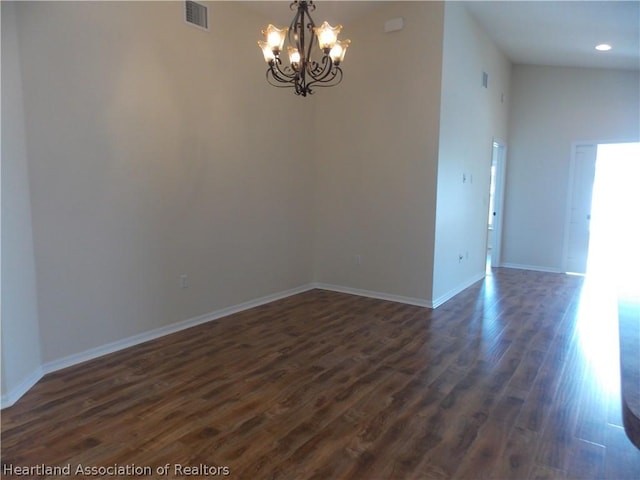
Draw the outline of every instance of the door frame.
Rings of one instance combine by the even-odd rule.
[[[491,260],[491,268],[501,267],[502,236],[502,232],[504,213],[504,196],[506,176],[506,163],[507,147],[506,142],[494,137],[492,144],[491,164],[493,163],[494,153],[496,154],[496,170],[494,200],[494,212],[496,212],[493,221],[492,245]]]
[[[602,142],[588,141],[583,141],[581,142],[572,142],[571,149],[571,153],[568,180],[566,202],[565,216],[563,238],[563,249],[561,271],[567,274],[568,268],[569,246],[569,238],[571,219],[571,213],[573,200],[574,180],[576,165],[576,156],[578,148],[586,146],[592,146],[596,148],[596,162],[597,160],[597,145]]]
[[[569,234],[573,192],[573,187],[576,164],[576,154],[579,147],[584,146],[592,146],[596,147],[596,169],[597,167],[597,149],[599,145],[626,143],[638,143],[640,139],[619,139],[615,140],[607,139],[595,140],[578,141],[572,142],[567,190],[564,228],[563,237],[563,249],[561,271],[567,273],[569,249]]]

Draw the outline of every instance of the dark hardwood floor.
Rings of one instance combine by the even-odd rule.
[[[616,321],[604,298],[589,294],[580,277],[496,268],[492,275],[435,310],[318,290],[307,292],[47,375],[15,405],[2,411],[2,468],[68,466],[73,477],[78,465],[88,468],[136,466],[152,470],[151,478],[193,478],[190,473],[241,479],[394,479],[449,478],[560,479],[565,478],[640,479],[640,451],[628,440],[622,427]],[[127,478],[126,474],[104,470],[104,478]],[[157,470],[169,464],[169,473],[163,477]]]

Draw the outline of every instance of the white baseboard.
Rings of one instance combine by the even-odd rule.
[[[40,380],[45,375],[90,360],[183,330],[275,301],[314,289],[319,289],[396,302],[428,308],[435,308],[483,278],[484,274],[450,291],[432,302],[428,300],[323,283],[312,283],[252,300],[236,305],[217,310],[203,315],[158,328],[62,358],[45,363],[22,382],[19,386],[2,396],[0,406],[3,409],[12,405]]]
[[[410,297],[399,296],[397,295],[360,289],[324,283],[312,283],[313,288],[343,293],[389,301],[429,308],[433,308],[431,303],[427,300]]]
[[[433,306],[432,308],[436,308],[443,304],[472,285],[485,278],[485,272],[478,274],[466,282],[450,290],[436,299],[432,300]]]
[[[44,373],[42,368],[38,367],[20,383],[21,384],[11,390],[0,398],[0,410],[11,406],[17,401],[29,390],[43,377]]]
[[[158,328],[76,354],[44,364],[43,369],[45,374],[74,365],[133,346],[212,321],[284,298],[310,290],[314,287],[308,284],[288,290],[265,296],[236,305],[217,310],[206,314]]]
[[[503,268],[517,269],[526,270],[536,271],[550,273],[564,273],[561,269],[557,268],[549,267],[544,267],[540,266],[530,265],[511,263],[502,263],[501,266]]]
[[[40,380],[43,375],[56,371],[124,349],[186,329],[278,300],[316,288],[311,283],[302,286],[262,297],[239,304],[214,311],[203,315],[158,328],[116,341],[56,360],[44,363],[41,367],[22,382],[19,386],[2,396],[0,407],[3,409],[12,405]]]

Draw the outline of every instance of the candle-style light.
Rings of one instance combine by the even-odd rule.
[[[316,9],[313,1],[295,0],[290,6],[296,13],[289,27],[280,29],[271,24],[262,32],[265,37],[265,41],[257,41],[268,67],[266,74],[267,79],[270,84],[277,87],[292,87],[297,95],[306,96],[313,93],[313,87],[324,87],[337,85],[342,80],[343,74],[340,65],[350,44],[350,40],[339,41],[338,37],[343,25],[333,27],[325,21],[318,28],[308,12]],[[284,66],[281,56],[286,38],[288,44],[287,49],[289,64]],[[316,43],[320,51],[316,56],[313,50]]]

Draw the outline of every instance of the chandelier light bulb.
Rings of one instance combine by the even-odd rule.
[[[291,65],[295,68],[297,68],[297,65],[300,64],[301,57],[299,51],[295,48],[289,46],[287,50],[288,50],[289,60]]]
[[[330,51],[329,55],[334,63],[338,65],[343,61],[348,47],[351,41],[347,39],[343,41],[337,41]]]
[[[269,24],[266,30],[262,32],[265,36],[267,43],[276,56],[282,50],[288,28],[279,29],[273,25]]]
[[[326,21],[319,27],[315,27],[314,31],[318,39],[320,49],[325,50],[333,48],[337,40],[339,34],[342,28],[342,25],[340,25],[333,27]]]
[[[267,42],[263,41],[258,41],[258,44],[262,51],[266,63],[270,63],[270,62],[275,60],[275,56],[270,46]]]

